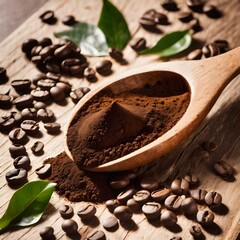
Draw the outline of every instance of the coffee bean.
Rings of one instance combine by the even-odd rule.
[[[54,88],[53,86],[50,90],[50,93],[54,101],[58,102],[63,100],[64,98],[65,100],[65,94],[64,89],[56,86]]]
[[[179,209],[180,208],[183,201],[183,198],[180,196],[175,195],[171,195],[165,199],[164,204],[166,208],[172,211],[175,211]]]
[[[221,194],[220,194],[216,192],[208,192],[205,196],[205,202],[208,206],[212,207],[216,207],[220,205],[221,205],[222,201],[222,197]]]
[[[50,38],[46,37],[44,37],[44,38],[38,41],[38,44],[43,47],[49,46],[52,45],[52,40]]]
[[[77,22],[74,17],[75,16],[69,15],[65,16],[62,20],[62,23],[65,25],[70,26],[76,24],[74,23],[78,23]]]
[[[189,189],[189,182],[184,179],[178,179],[180,178],[176,179],[172,182],[171,187],[171,189],[173,193],[178,195],[182,195],[187,193]]]
[[[105,229],[109,231],[115,231],[118,227],[118,221],[115,217],[111,216],[109,217],[108,217],[104,219],[103,220],[102,224]]]
[[[90,204],[82,206],[78,209],[77,215],[81,218],[84,219],[90,219],[95,215],[96,211],[96,207],[94,205]]]
[[[202,30],[202,27],[198,19],[197,20],[196,18],[192,20],[189,24],[189,29],[190,29],[194,32],[192,33],[196,33]]]
[[[86,67],[87,67],[86,61],[83,57],[82,59],[76,58],[67,58],[69,59],[65,59],[61,64],[61,67],[63,71],[71,75],[83,75],[83,73]]]
[[[157,189],[159,185],[159,183],[156,179],[155,177],[143,177],[145,178],[141,179],[140,184],[141,188],[144,189],[148,190],[149,191],[153,191]]]
[[[177,11],[178,9],[177,3],[173,0],[164,0],[161,2],[161,6],[165,9],[169,11]]]
[[[28,108],[32,107],[33,103],[33,97],[29,94],[24,94],[24,95],[17,97],[13,102],[16,106],[19,109]]]
[[[159,203],[155,202],[149,202],[145,203],[142,207],[142,211],[147,218],[150,219],[155,219],[160,217],[160,215],[161,205]]]
[[[32,62],[37,65],[41,65],[43,60],[42,56],[36,55],[38,56],[33,56],[31,59]]]
[[[76,103],[88,92],[90,91],[90,89],[86,87],[81,87],[79,88],[78,88],[74,90],[70,93],[70,96],[73,102]]]
[[[151,31],[155,31],[156,29],[157,22],[156,24],[154,17],[156,13],[156,11],[152,9],[153,10],[150,10],[144,13],[142,17],[140,18],[139,22],[143,28],[145,28],[147,30]]]
[[[25,143],[27,139],[27,135],[25,131],[20,128],[15,128],[17,129],[13,129],[9,134],[9,139],[15,144],[23,144]]]
[[[52,73],[60,73],[61,69],[60,71],[60,67],[57,63],[53,62],[54,61],[50,58],[49,60],[45,65],[46,70]],[[50,61],[51,60],[53,61]]]
[[[207,58],[215,56],[220,54],[220,51],[217,44],[213,43],[212,43],[205,45],[202,49],[203,55]]]
[[[40,179],[47,179],[51,174],[52,168],[51,164],[43,164],[43,165],[35,170],[36,173]]]
[[[156,24],[163,25],[168,25],[169,23],[168,24],[168,19],[167,15],[164,14],[159,12],[156,12],[154,16],[154,22],[155,20]]]
[[[17,144],[13,144],[9,147],[9,151],[12,157],[15,158],[18,156],[22,155],[26,155],[26,149],[23,145]]]
[[[218,39],[213,42],[218,45],[220,52],[220,53],[224,53],[228,51],[229,51],[230,47],[229,49],[229,44],[226,40]]]
[[[45,109],[47,106],[45,103],[41,102],[35,102],[34,104],[34,108],[37,110],[41,109],[41,108]]]
[[[129,189],[128,189],[122,192],[117,196],[117,200],[118,200],[120,204],[126,204],[127,200],[128,200],[133,197],[134,193],[135,195],[136,190],[132,188],[131,188]]]
[[[217,175],[221,176],[224,180],[230,180],[234,178],[234,169],[231,164],[227,163],[226,161],[220,160],[221,161],[216,161],[213,166],[213,168]]]
[[[187,5],[192,11],[197,12],[202,12],[203,7],[205,2],[204,0],[187,0],[186,3],[187,1]]]
[[[138,212],[141,208],[142,205],[140,204],[132,198],[128,200],[126,204],[131,210],[133,212]]]
[[[109,48],[108,52],[110,56],[111,57],[118,62],[122,62],[123,60],[123,54],[119,49],[115,48]]]
[[[39,125],[36,121],[32,120],[25,120],[20,124],[22,125],[20,125],[23,130],[28,134],[37,134],[35,133],[39,132]]]
[[[44,47],[38,45],[34,47],[33,47],[31,51],[31,55],[30,53],[31,57],[31,61],[32,59],[32,57],[37,56],[38,56],[41,51],[43,48]]]
[[[8,132],[14,127],[15,123],[15,122],[13,118],[1,117],[0,118],[0,131],[3,132]]]
[[[141,190],[137,192],[133,195],[133,199],[138,203],[141,205],[142,205],[149,201],[150,199],[150,192],[146,190]]]
[[[21,115],[23,119],[29,119],[27,120],[31,119],[35,119],[36,118],[36,114],[37,112],[35,108],[25,108],[21,111]]]
[[[214,5],[210,4],[208,4],[208,3],[204,5],[203,10],[203,11],[208,17],[216,19],[216,18],[220,18],[222,15],[222,14]]]
[[[33,48],[34,47],[38,45],[38,41],[35,39],[27,39],[27,40],[23,42],[22,47],[22,51],[27,54],[29,55],[31,52]]]
[[[69,95],[71,91],[71,84],[70,84],[67,82],[60,81],[62,82],[57,82],[56,85],[56,87],[63,89],[65,96],[69,96]]]
[[[30,165],[31,163],[29,157],[24,155],[23,155],[16,157],[14,160],[13,164],[16,169],[21,169],[19,168],[23,169],[28,170],[26,171],[30,170]]]
[[[48,133],[55,133],[60,132],[61,125],[59,123],[53,122],[55,123],[46,123],[44,124],[44,128],[46,129]]]
[[[106,240],[106,237],[104,232],[100,230],[98,230],[94,231],[93,233],[91,233],[87,236],[87,240]]]
[[[54,12],[50,10],[49,10],[47,11],[46,11],[39,16],[42,22],[49,24],[53,24],[56,23],[57,20],[54,15]]]
[[[190,233],[194,238],[198,238],[202,236],[202,231],[200,226],[198,225],[192,225],[189,231],[190,231]]]
[[[191,12],[187,11],[183,12],[178,13],[177,18],[178,16],[178,18],[181,22],[186,23],[191,22],[189,21],[193,20],[193,14]]]
[[[111,71],[112,66],[112,62],[108,60],[102,60],[104,61],[100,61],[96,63],[95,67],[97,72],[102,75],[107,75],[111,74],[112,70]]]
[[[50,46],[45,46],[47,47],[43,47],[41,51],[39,53],[39,57],[40,55],[43,60],[44,60],[51,56],[53,56],[54,50],[55,49]]]
[[[40,80],[45,79],[47,78],[46,74],[42,73],[36,73],[32,78],[32,83],[36,86],[37,86],[37,82]]]
[[[6,109],[11,107],[12,103],[12,98],[8,95],[4,94],[0,94],[0,109]]]
[[[8,78],[6,69],[4,67],[0,67],[0,83],[6,83],[7,82],[9,78]]]
[[[43,101],[43,102],[49,99],[50,95],[48,90],[45,90],[37,88],[37,89],[32,90],[31,93],[31,94],[34,99],[34,100],[39,101]]]
[[[146,49],[147,48],[146,45],[146,39],[144,38],[134,38],[136,39],[132,39],[130,43],[131,48],[137,52],[140,52]]]
[[[176,214],[171,211],[167,210],[165,210],[161,215],[160,219],[162,224],[167,227],[172,227],[176,225],[178,219],[177,218]]]
[[[16,124],[19,124],[21,122],[22,118],[21,114],[19,112],[15,111],[10,111],[12,112],[8,112],[5,116],[7,118],[13,118]]]
[[[74,212],[73,208],[69,205],[65,205],[67,204],[63,205],[62,205],[59,210],[60,214],[62,217],[62,218],[67,219],[69,219],[73,217],[74,213]]]
[[[114,212],[115,217],[119,219],[121,221],[127,221],[131,219],[133,214],[132,213],[132,212],[129,207],[125,206],[117,206],[119,207],[115,208],[113,214]]]
[[[84,73],[83,73],[87,80],[91,82],[95,82],[97,80],[96,77],[96,73],[94,69],[90,67],[87,67],[84,71]]]
[[[164,189],[159,189],[152,192],[151,191],[151,196],[154,201],[158,202],[162,202],[169,196],[171,192],[170,189],[166,188],[162,188]]]
[[[195,50],[194,50],[187,55],[187,60],[197,60],[201,59],[201,58],[203,54],[201,49],[197,49]]]
[[[108,209],[111,213],[115,210],[114,209],[120,205],[117,199],[110,199],[108,200],[107,200],[105,204]]]
[[[11,82],[11,86],[18,92],[24,92],[22,91],[26,92],[30,89],[31,81],[28,79],[20,79],[18,80],[14,80]]]
[[[109,184],[111,188],[116,190],[121,189],[123,189],[127,187],[130,183],[129,179],[125,177],[123,178],[116,178],[110,179]]]
[[[72,219],[67,219],[65,220],[64,220],[61,226],[64,232],[67,232],[65,233],[71,235],[77,233],[78,227],[78,226],[77,222]]]
[[[207,193],[207,191],[202,189],[195,189],[197,190],[192,190],[191,193],[191,197],[195,200],[196,200],[197,203],[203,203],[205,201],[205,197]]]
[[[25,169],[19,168],[21,169],[15,169],[11,170],[6,173],[5,177],[7,181],[9,186],[15,188],[15,187],[19,187],[26,183],[27,181],[27,171]]]
[[[202,210],[198,212],[196,218],[199,223],[204,226],[206,226],[212,224],[214,220],[214,214],[210,211],[206,210]]]
[[[32,152],[36,155],[38,155],[43,153],[44,145],[41,141],[38,141],[34,142],[34,143],[31,148]]]
[[[56,73],[47,72],[46,74],[46,78],[49,79],[53,80],[57,83],[60,81],[61,75]]]
[[[181,205],[181,207],[183,211],[186,215],[195,215],[197,213],[198,209],[197,203],[195,201],[192,197],[187,197],[189,198],[184,199]]]
[[[199,180],[197,176],[194,174],[190,174],[190,173],[186,175],[185,174],[184,178],[187,182],[188,181],[190,186],[194,186],[194,185],[198,184]]]
[[[52,120],[54,117],[54,113],[52,112],[53,111],[47,108],[43,109],[39,109],[37,112],[37,115],[38,119],[44,122],[48,122]]]
[[[182,240],[182,237],[178,236],[175,236],[170,239],[171,240]]]
[[[45,227],[42,229],[41,230],[39,233],[40,237],[44,240],[54,239],[54,229],[52,227],[48,226],[46,227]]]

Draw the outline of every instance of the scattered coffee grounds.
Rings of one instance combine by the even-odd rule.
[[[65,152],[64,152],[55,157],[50,158],[45,161],[46,163],[50,163],[52,167],[51,175],[49,178],[50,181],[57,183],[56,190],[59,195],[65,197],[73,202],[86,201],[97,202],[101,202],[108,199],[113,198],[113,194],[112,191],[108,185],[107,180],[108,175],[105,173],[96,173],[84,171],[78,168],[75,162],[74,162],[67,156]]]
[[[83,107],[75,117],[70,125],[67,137],[68,146],[70,150],[74,160],[81,167],[94,167],[121,157],[130,153],[146,145],[155,140],[174,126],[183,115],[187,108],[189,103],[189,94],[187,90],[170,96],[164,89],[156,84],[142,89],[134,90],[130,92],[121,93],[117,95],[107,91],[100,93],[87,103]]]

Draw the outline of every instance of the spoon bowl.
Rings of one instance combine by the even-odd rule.
[[[151,85],[156,84],[160,85],[169,95],[167,96],[177,95],[187,92],[190,92],[190,103],[185,113],[171,129],[154,141],[129,154],[117,159],[87,170],[103,172],[106,171],[119,171],[126,170],[141,166],[159,158],[172,150],[191,134],[200,124],[204,119],[224,89],[230,81],[240,73],[240,47],[239,47],[224,54],[214,57],[202,60],[190,61],[182,61],[159,63],[148,65],[143,67],[128,71],[105,82],[100,86],[91,91],[80,100],[76,106],[70,118],[65,132],[64,143],[65,150],[68,156],[73,159],[72,155],[68,147],[67,134],[69,127],[86,103],[98,95],[109,91],[113,94],[118,94],[137,89],[141,89],[147,84]],[[155,94],[162,97],[161,92]]]

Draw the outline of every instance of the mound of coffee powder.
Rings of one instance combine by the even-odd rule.
[[[89,168],[94,167],[121,157],[134,151],[146,145],[155,140],[174,126],[178,120],[182,117],[188,106],[190,98],[188,91],[183,92],[170,96],[166,93],[157,85],[143,89],[134,90],[118,94],[114,94],[109,91],[101,92],[85,104],[75,117],[70,125],[67,137],[68,146],[75,162],[81,167],[85,167]]]

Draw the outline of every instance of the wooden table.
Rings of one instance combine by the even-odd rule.
[[[201,188],[218,191],[222,194],[225,211],[216,214],[214,227],[204,231],[206,239],[235,240],[240,230],[240,209],[239,205],[240,193],[239,187],[240,179],[239,173],[240,169],[240,90],[239,77],[237,77],[225,90],[203,123],[185,143],[159,161],[142,168],[141,172],[152,174],[162,179],[172,174],[180,176],[190,170],[198,175],[201,180]],[[1,61],[0,66],[7,68],[9,79],[30,78],[37,71],[32,64],[25,59],[21,49],[21,43],[29,37],[39,39],[46,36],[53,38],[53,33],[67,28],[60,21],[62,17],[68,14],[73,14],[78,20],[93,23],[97,23],[100,14],[101,4],[100,0],[95,1],[73,0],[66,1],[62,0],[50,0],[7,38],[1,43],[0,50]],[[219,8],[224,12],[224,17],[216,20],[210,19],[202,14],[195,14],[199,17],[204,30],[194,35],[195,40],[192,48],[217,39],[227,39],[233,49],[239,45],[240,33],[239,29],[240,23],[240,4],[238,0],[222,0],[220,1],[211,1],[211,3],[218,3]],[[114,240],[129,239],[169,239],[174,236],[180,236],[184,239],[191,239],[188,229],[193,222],[182,215],[178,217],[179,228],[176,232],[172,232],[158,224],[150,224],[141,213],[133,216],[133,224],[128,226],[120,226],[118,230],[112,233],[104,230],[108,239]],[[45,226],[52,226],[55,230],[56,239],[69,239],[61,229],[62,220],[57,210],[58,205],[69,202],[54,194],[41,222],[34,226],[20,229],[0,235],[0,239],[39,239],[39,230]],[[145,36],[149,45],[153,45],[162,35],[147,32],[138,26],[138,20],[145,11],[151,8],[162,10],[158,1],[153,0],[143,1],[136,1],[132,0],[126,1],[114,0],[113,3],[123,12],[129,25],[130,30],[135,37]],[[213,161],[217,159],[224,159],[232,164],[236,171],[236,180],[232,182],[225,182],[210,171],[205,161],[196,153],[200,150],[199,146],[204,140],[213,141],[218,145],[217,150],[210,154],[209,161]],[[3,214],[14,191],[6,185],[5,175],[8,170],[12,169],[12,161],[8,149],[11,143],[6,135],[0,134],[0,154],[1,158],[0,165],[0,216]],[[31,154],[30,147],[36,139],[32,138],[26,145],[32,164],[28,177],[29,181],[38,179],[34,171],[46,158],[55,156],[63,150],[62,141],[63,134],[54,137],[46,134],[41,124],[43,135],[42,140],[45,144],[45,151],[43,156],[37,157]],[[123,51],[129,63],[123,67],[114,62],[113,75],[131,68],[162,60],[155,55],[146,57],[139,57],[128,47]],[[64,129],[66,123],[74,105],[69,99],[68,104],[64,106],[54,104],[50,106]],[[53,9],[59,20],[57,24],[52,26],[42,24],[38,17],[41,13],[49,9]],[[163,32],[184,29],[185,25],[176,20],[176,14],[169,13],[170,22],[174,22],[174,24],[162,27]],[[82,240],[91,232],[95,223],[88,226],[83,224],[75,214],[74,219],[79,223],[79,230]],[[90,84],[85,80],[69,79],[74,86],[85,86],[90,85],[91,88],[103,81],[107,81],[108,77],[99,77],[98,83]],[[97,216],[100,222],[96,228],[103,229],[101,222],[103,218],[110,215],[103,205],[97,205]],[[171,160],[175,163],[168,170],[161,171],[162,163]],[[7,91],[7,84],[0,86],[0,92]],[[185,1],[179,1],[179,6],[186,10]],[[72,203],[76,213],[78,206],[83,203]],[[88,58],[92,65],[98,58]],[[184,53],[171,59],[184,58]],[[0,115],[4,114],[5,110],[0,110]],[[54,42],[59,41],[54,38]]]

